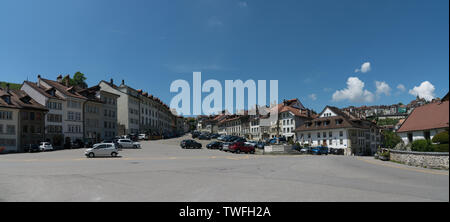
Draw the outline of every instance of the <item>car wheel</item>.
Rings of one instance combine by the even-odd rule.
[[[112,152],[111,155],[113,157],[117,157],[117,153],[116,152]]]
[[[241,152],[238,148],[235,152],[238,154],[242,153]]]
[[[89,155],[87,155],[91,158],[94,158],[95,156],[95,154],[93,153],[89,153]]]
[[[249,152],[251,153],[249,154],[254,154],[256,152],[253,150]]]
[[[133,145],[133,148],[136,149],[137,149],[137,145]]]

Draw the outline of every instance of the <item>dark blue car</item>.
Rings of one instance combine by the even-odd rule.
[[[317,155],[321,155],[323,154],[328,155],[328,147],[322,146],[316,146],[318,147],[313,147],[311,150],[312,154]]]

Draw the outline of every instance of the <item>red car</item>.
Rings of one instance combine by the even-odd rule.
[[[230,145],[229,146],[229,150],[230,152],[239,153],[243,152],[248,153],[254,154],[255,153],[255,149],[254,146],[249,145],[244,143],[245,142],[236,142]]]

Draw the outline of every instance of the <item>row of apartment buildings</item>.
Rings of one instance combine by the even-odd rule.
[[[127,86],[123,79],[121,85],[115,85],[112,79],[108,82],[102,80],[99,84],[88,88],[81,88],[77,86],[70,86],[67,78],[63,79],[61,75],[57,77],[56,81],[43,78],[39,75],[36,82],[24,81],[20,90],[0,89],[0,152],[21,152],[25,144],[34,144],[44,141],[51,142],[54,147],[61,148],[66,144],[78,140],[95,143],[105,139],[111,139],[119,135],[142,133],[150,135],[179,135],[185,133],[188,129],[187,123],[183,117],[174,115],[166,104],[156,97],[140,90]]]
[[[302,103],[297,99],[285,100],[281,103],[270,107],[270,111],[265,115],[260,115],[257,111],[255,115],[249,115],[248,111],[241,115],[228,115],[224,112],[218,115],[212,116],[199,116],[197,130],[226,135],[231,135],[240,136],[252,140],[266,140],[272,138],[283,137],[294,142],[298,142],[302,145],[319,146],[327,146],[331,148],[337,148],[344,149],[345,155],[370,155],[376,152],[377,148],[381,145],[381,129],[373,122],[356,116],[347,111],[330,106],[326,106],[321,113],[318,114],[304,107]],[[274,114],[276,114],[276,118],[272,118]]]

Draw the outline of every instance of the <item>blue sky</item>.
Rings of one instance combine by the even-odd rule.
[[[170,93],[169,89],[171,82],[177,79],[192,81],[192,71],[201,71],[203,80],[216,79],[223,83],[228,79],[279,80],[279,99],[299,98],[306,106],[320,112],[325,105],[339,106],[407,103],[419,95],[426,97],[443,97],[449,90],[449,0],[416,1],[412,0],[310,0],[306,1],[294,0],[271,1],[249,0],[120,0],[79,0],[75,1],[45,0],[1,0],[0,8],[0,81],[19,82],[28,79],[36,82],[37,73],[54,80],[58,74],[72,74],[79,70],[87,75],[89,86],[113,77],[117,84],[123,79],[130,85],[150,92],[169,104],[175,93]],[[360,68],[366,62],[365,69]]]

